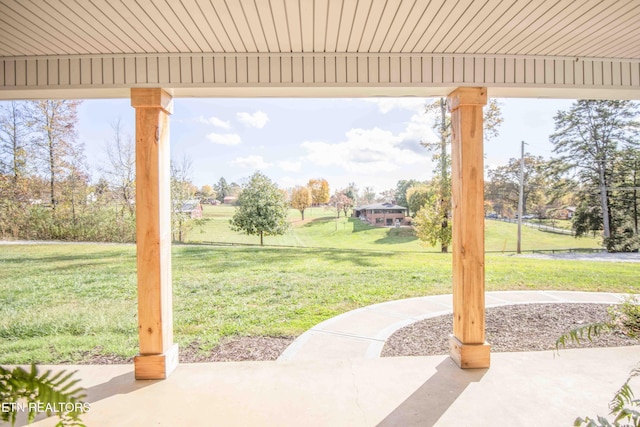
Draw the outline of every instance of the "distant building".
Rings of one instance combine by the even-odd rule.
[[[375,226],[386,226],[403,225],[408,224],[407,220],[407,208],[391,203],[380,203],[356,207],[353,211],[353,216]]]
[[[561,208],[554,210],[551,214],[552,218],[562,220],[567,220],[572,219],[575,214],[576,208],[572,206]]]
[[[194,199],[192,200],[188,200],[184,201],[181,207],[178,211],[180,213],[184,213],[189,215],[193,219],[197,219],[202,218],[203,209],[200,200]]]
[[[226,196],[225,198],[224,196],[223,203],[226,204],[235,204],[237,200],[237,197],[233,196]]]

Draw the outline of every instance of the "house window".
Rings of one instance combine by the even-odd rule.
[[[393,219],[391,218],[387,218],[386,221],[386,225],[389,226],[393,225]]]
[[[383,218],[376,218],[376,224],[381,224],[385,221],[384,220]]]

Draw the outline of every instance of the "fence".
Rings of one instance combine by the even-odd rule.
[[[535,228],[539,230],[552,233],[568,235],[575,236],[575,232],[572,230],[550,226],[548,225],[523,220],[522,224],[526,226],[531,228]],[[505,222],[512,223],[518,223],[518,219],[500,218],[486,218],[489,219]]]

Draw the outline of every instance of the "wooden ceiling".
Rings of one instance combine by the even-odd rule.
[[[640,0],[299,0],[0,0],[0,57],[160,53],[376,53],[507,55],[640,59]]]

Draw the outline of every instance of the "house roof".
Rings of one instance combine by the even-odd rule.
[[[79,0],[0,0],[0,99],[47,97],[128,97],[130,87],[164,87],[174,96],[402,96],[442,96],[461,86],[491,86],[491,96],[551,97],[614,97],[624,99],[640,99],[640,3],[636,0],[525,1],[517,0],[397,0],[275,0],[269,1],[239,0],[213,1],[120,0],[87,2]]]
[[[401,209],[402,210],[406,210],[407,208],[405,207],[390,203],[376,203],[378,204],[373,204],[356,207],[355,210],[397,210]]]
[[[200,204],[200,200],[196,199],[191,199],[193,200],[186,200],[183,202],[179,212],[191,212],[195,210]]]

